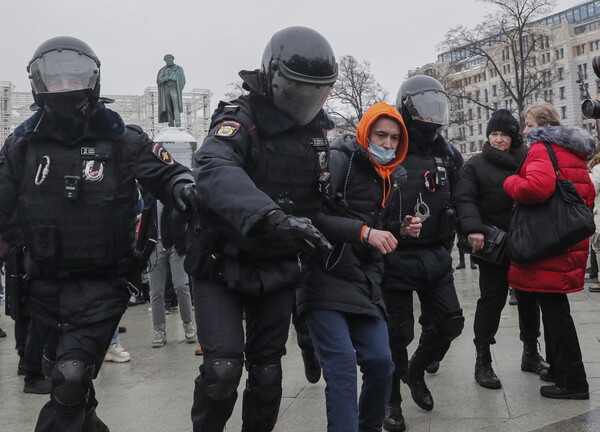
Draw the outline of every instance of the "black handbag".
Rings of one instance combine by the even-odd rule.
[[[511,260],[517,263],[528,263],[555,255],[567,248],[591,236],[595,231],[595,227],[592,210],[585,203],[570,180],[558,178],[559,172],[558,164],[555,153],[549,144],[545,143],[556,174],[556,189],[552,196],[543,203],[531,205],[520,204],[514,205],[512,218],[508,234],[508,254]]]
[[[500,264],[504,258],[506,251],[506,244],[507,232],[493,225],[485,223],[483,231],[484,239],[484,247],[475,253],[472,253],[472,247],[468,242],[467,238],[462,236],[459,237],[457,244],[458,249],[475,257],[493,264]]]

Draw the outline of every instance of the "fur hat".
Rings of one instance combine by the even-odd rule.
[[[490,119],[489,119],[486,131],[486,135],[488,138],[490,134],[495,131],[499,131],[504,133],[511,137],[511,148],[516,148],[520,147],[523,141],[521,136],[519,123],[508,109],[499,109],[493,113]]]

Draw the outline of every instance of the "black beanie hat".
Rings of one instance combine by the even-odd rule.
[[[520,133],[520,127],[519,123],[508,109],[499,109],[493,113],[487,124],[486,137],[489,137],[490,134],[495,131],[499,131],[504,133],[511,137],[511,148],[515,149],[521,146],[522,142],[522,137]]]

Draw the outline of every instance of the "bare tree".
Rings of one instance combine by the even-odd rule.
[[[470,61],[482,61],[489,78],[498,77],[502,87],[500,97],[514,100],[518,113],[523,110],[529,96],[533,96],[543,88],[551,88],[550,69],[553,63],[545,58],[537,58],[541,49],[546,49],[548,44],[548,35],[543,31],[541,26],[534,25],[536,19],[549,13],[555,6],[557,0],[477,0],[495,6],[498,10],[487,15],[481,23],[471,29],[460,26],[451,29],[447,32],[441,48],[454,54],[455,59],[453,63],[456,73],[462,66]],[[487,109],[493,109],[489,101],[481,100],[478,94],[472,94],[460,80],[455,80],[448,90],[452,96],[470,101]]]
[[[248,91],[243,88],[242,85],[242,81],[238,81],[227,84],[227,87],[229,87],[229,89],[224,95],[226,100],[231,101],[236,99],[243,95],[248,93]]]
[[[389,93],[376,81],[370,70],[370,63],[366,61],[359,62],[353,55],[343,55],[338,62],[338,77],[325,108],[335,117],[338,128],[342,131],[354,134],[357,125],[367,108],[376,103],[384,101]]]

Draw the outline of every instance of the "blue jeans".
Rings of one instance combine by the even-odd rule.
[[[392,374],[394,369],[389,344],[387,325],[383,317],[379,318],[327,310],[315,310],[307,313],[307,321],[317,356],[323,370],[323,375],[327,385],[325,390],[328,422],[328,432],[377,432],[381,430],[391,389]],[[363,375],[361,392],[357,407],[357,378],[356,367],[357,363]]]

